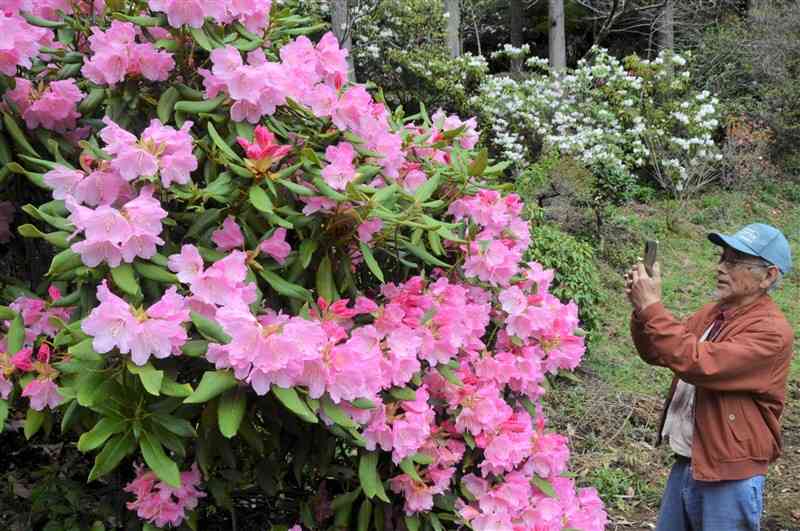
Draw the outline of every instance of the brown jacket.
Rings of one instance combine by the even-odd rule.
[[[793,332],[785,317],[767,294],[751,304],[724,312],[721,331],[714,342],[700,342],[699,338],[721,312],[717,303],[708,304],[683,322],[678,320],[660,303],[652,304],[631,319],[632,336],[639,354],[647,363],[670,368],[675,375],[662,416],[658,439],[659,444],[667,409],[679,378],[696,386],[694,430],[692,452],[693,478],[704,481],[736,480],[766,474],[768,465],[779,457],[782,447],[780,419],[784,407],[786,387],[793,350]]]

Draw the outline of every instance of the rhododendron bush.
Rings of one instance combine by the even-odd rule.
[[[575,368],[584,352],[575,303],[564,304],[549,293],[553,272],[521,259],[531,240],[520,200],[497,182],[507,164],[491,162],[479,147],[475,121],[439,112],[405,117],[401,109],[393,112],[367,86],[347,84],[346,55],[330,32],[323,34],[290,6],[270,5],[270,1],[150,2],[5,2],[1,45],[4,179],[46,190],[48,202],[13,206],[25,217],[16,237],[43,238],[57,250],[40,293],[18,289],[0,310],[0,418],[23,415],[25,437],[58,437],[51,429],[57,420],[63,439],[94,460],[88,482],[122,478],[128,509],[148,527],[203,526],[196,510],[210,503],[227,509],[238,491],[258,483],[268,496],[290,506],[288,522],[264,507],[264,522],[315,528],[601,529],[606,517],[595,490],[577,487],[567,472],[567,438],[548,430],[540,402],[546,375]]]

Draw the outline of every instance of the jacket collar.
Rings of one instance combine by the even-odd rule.
[[[740,315],[750,312],[751,310],[765,306],[771,302],[771,297],[765,293],[754,301],[746,305],[722,310],[721,306],[719,303],[713,308],[712,315],[714,319],[720,317],[724,321],[729,321]]]

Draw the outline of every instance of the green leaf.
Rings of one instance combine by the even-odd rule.
[[[551,483],[545,479],[537,475],[534,475],[531,480],[531,484],[538,488],[541,492],[548,496],[553,498],[558,497]]]
[[[273,395],[288,409],[294,413],[303,420],[310,423],[318,423],[319,421],[317,417],[299,397],[293,388],[284,388],[273,385],[271,388]]]
[[[420,522],[418,516],[405,516],[405,524],[408,531],[419,531],[420,527]]]
[[[427,201],[439,187],[441,178],[437,172],[424,183],[415,191],[414,196],[415,201],[419,203],[423,203]]]
[[[417,257],[432,265],[448,269],[452,268],[451,264],[444,262],[428,252],[422,245],[415,245],[409,242],[405,242],[404,247]]]
[[[397,400],[412,401],[416,400],[416,391],[408,387],[395,387],[389,390],[390,395]]]
[[[377,496],[381,500],[387,503],[390,502],[386,494],[378,472],[377,467],[379,456],[379,452],[368,452],[361,455],[358,472],[361,486],[366,496],[370,499]]]
[[[249,202],[258,210],[262,212],[271,214],[274,213],[274,207],[266,192],[258,185],[252,185],[249,190]]]
[[[91,361],[95,362],[104,360],[102,359],[104,358],[94,351],[92,346],[93,338],[87,338],[68,348],[68,353],[71,358],[84,361]]]
[[[168,431],[180,437],[197,437],[197,433],[193,425],[188,420],[172,415],[164,413],[156,413],[151,416],[153,420]]]
[[[102,372],[96,371],[88,371],[79,374],[77,383],[78,387],[77,396],[77,400],[80,405],[86,407],[90,407],[94,405],[96,401],[102,385],[105,381],[106,377]]]
[[[371,249],[363,242],[359,242],[359,246],[364,260],[372,274],[382,283],[385,282],[383,274],[381,269],[373,254]]]
[[[183,354],[189,357],[195,358],[204,356],[208,349],[209,342],[205,340],[190,340],[183,345],[181,349]]]
[[[208,129],[209,135],[216,146],[222,153],[233,161],[242,162],[242,160],[222,138],[216,130],[212,122],[208,121]]]
[[[172,487],[179,488],[181,484],[180,472],[175,462],[167,456],[163,449],[162,444],[155,436],[148,432],[144,431],[139,441],[139,446],[145,461],[150,469],[155,473],[157,477]]]
[[[300,245],[299,252],[301,264],[304,269],[308,267],[312,258],[314,253],[318,247],[318,241],[311,239],[305,239]]]
[[[436,368],[441,375],[450,383],[459,387],[463,386],[463,382],[458,377],[453,370],[453,369],[448,366],[443,364],[439,364]]]
[[[65,249],[53,257],[53,261],[50,264],[50,268],[47,272],[47,276],[49,277],[72,270],[83,265],[83,263],[80,256],[71,249]]]
[[[334,201],[341,202],[348,200],[346,196],[335,190],[326,183],[321,177],[316,177],[311,180],[315,186],[322,195],[334,200]]]
[[[20,351],[24,343],[25,337],[25,329],[22,317],[20,314],[15,314],[13,318],[6,337],[8,354],[13,355]]]
[[[184,398],[190,396],[194,391],[191,385],[187,383],[182,384],[175,381],[165,375],[162,382],[160,391],[163,395],[180,398]]]
[[[223,344],[227,344],[231,341],[231,337],[225,333],[221,326],[216,322],[196,312],[190,312],[190,317],[197,330],[208,340]]]
[[[172,116],[174,106],[180,96],[180,95],[176,87],[170,85],[161,95],[158,101],[157,108],[157,117],[163,124],[167,124],[170,120]]]
[[[8,401],[0,399],[0,434],[4,431],[5,422],[8,417],[9,409]]]
[[[36,157],[40,157],[34,148],[29,143],[26,136],[21,129],[15,120],[10,114],[3,112],[3,124],[7,133],[22,150],[22,151],[31,156]]]
[[[357,527],[357,531],[368,531],[371,519],[372,513],[372,503],[366,498],[362,503],[358,514]]]
[[[327,394],[321,398],[321,404],[324,414],[337,424],[347,429],[358,429],[358,424],[347,415],[337,404],[333,403],[329,396]]]
[[[287,179],[277,179],[277,182],[286,188],[290,191],[298,195],[303,196],[310,196],[314,195],[314,191],[307,187],[293,182]],[[290,168],[294,168],[296,172],[295,164]]]
[[[194,239],[207,229],[218,222],[222,216],[222,210],[214,208],[216,209],[208,209],[198,216],[189,228],[186,234],[186,239]]]
[[[218,422],[220,433],[227,438],[232,438],[237,434],[245,413],[247,402],[245,390],[241,388],[229,391],[223,395],[219,403],[218,410]]]
[[[316,273],[316,286],[317,294],[325,299],[329,303],[331,303],[338,299],[338,293],[337,293],[333,277],[332,266],[330,258],[327,254],[321,261]]]
[[[484,148],[485,149],[481,149],[477,156],[472,162],[469,166],[468,172],[469,176],[474,177],[482,176],[487,167],[488,159],[488,150]]]
[[[90,431],[82,434],[79,439],[77,446],[78,450],[84,453],[98,448],[110,437],[115,434],[123,431],[127,425],[127,421],[119,418],[102,417]]]
[[[411,456],[412,460],[417,463],[423,465],[429,465],[433,463],[433,459],[428,455],[417,452]]]
[[[123,263],[118,266],[111,269],[111,275],[114,282],[123,292],[134,297],[138,297],[141,296],[141,290],[132,265],[129,263]]]
[[[119,434],[112,437],[105,445],[100,453],[96,456],[94,465],[89,475],[88,480],[90,482],[112,471],[121,461],[125,457],[135,449],[135,441],[130,430],[124,434]]]
[[[198,45],[204,50],[208,52],[213,51],[214,47],[211,40],[209,38],[202,27],[198,28],[190,27],[189,30],[193,38]]]
[[[37,411],[31,408],[29,408],[27,412],[26,419],[24,425],[24,435],[27,440],[31,439],[39,430],[42,426],[45,419],[45,413],[42,411]]]
[[[368,399],[364,398],[358,398],[351,401],[350,404],[359,409],[374,409],[376,406],[374,402]]]
[[[132,266],[141,277],[158,282],[170,284],[179,284],[177,276],[163,267],[145,262],[135,261]]]
[[[336,511],[341,508],[351,504],[356,500],[361,493],[361,488],[359,487],[354,490],[340,495],[335,498],[334,499],[331,504],[331,510]]]
[[[220,95],[210,100],[194,101],[178,101],[174,106],[174,110],[194,114],[201,113],[209,113],[215,110],[225,99],[228,96],[224,94],[220,94]]]
[[[292,283],[284,279],[275,273],[264,269],[264,270],[259,271],[259,275],[266,280],[269,285],[278,293],[284,296],[300,300],[306,302],[312,300],[312,295],[307,289],[297,284]]]
[[[228,390],[234,388],[237,384],[237,380],[231,371],[218,370],[216,371],[206,371],[203,375],[195,391],[188,397],[183,402],[187,404],[202,403],[206,402]]]
[[[422,480],[419,475],[417,471],[413,461],[411,457],[407,457],[401,461],[399,465],[402,471],[415,481],[422,483]]]
[[[150,394],[156,396],[160,396],[160,392],[164,375],[164,371],[158,370],[149,362],[144,365],[140,366],[135,365],[132,361],[127,361],[127,370],[132,374],[138,375],[146,391]]]

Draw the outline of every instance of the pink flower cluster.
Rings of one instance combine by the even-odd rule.
[[[104,262],[115,268],[123,261],[130,263],[137,257],[148,259],[156,254],[156,246],[165,243],[159,236],[162,230],[162,221],[168,214],[161,206],[159,201],[153,197],[153,186],[145,186],[139,192],[138,197],[127,202],[119,209],[106,205],[102,205],[94,209],[79,205],[74,198],[67,196],[66,205],[71,214],[69,219],[78,232],[84,232],[85,240],[72,244],[71,249],[80,255],[85,265],[95,267]]]
[[[6,339],[0,339],[0,399],[7,399],[13,387],[11,377],[15,372],[26,373],[35,373],[35,378],[28,382],[22,390],[22,396],[30,399],[30,408],[40,411],[46,407],[55,408],[63,401],[55,382],[60,373],[50,364],[51,350],[45,339],[39,345],[36,356],[33,356],[34,344],[40,336],[51,339],[59,332],[59,323],[67,321],[74,307],[52,307],[50,303],[42,299],[30,297],[20,297],[8,306],[20,314],[25,328],[25,335],[23,341],[23,348],[13,355],[8,352]],[[55,302],[62,297],[57,287],[51,286],[48,291],[51,301]],[[3,324],[8,328],[11,323],[7,321]]]
[[[223,226],[212,233],[211,239],[220,251],[229,251],[234,249],[243,247],[244,243],[244,238],[241,229],[232,216],[227,216],[223,223]]]
[[[519,263],[530,242],[530,234],[528,224],[521,216],[523,205],[516,193],[504,196],[495,191],[483,189],[474,196],[465,197],[455,201],[451,204],[448,211],[457,220],[468,219],[481,229],[474,237],[465,250],[466,256],[464,271],[467,277],[475,277],[496,286],[505,286],[519,271]]]
[[[259,249],[266,253],[282,265],[284,263],[291,252],[291,247],[286,241],[287,232],[285,228],[277,228],[270,237],[267,238],[260,244]]]
[[[172,183],[185,184],[190,181],[190,175],[198,166],[197,160],[192,151],[192,138],[189,131],[193,123],[187,120],[179,130],[164,125],[157,119],[153,119],[138,139],[135,135],[121,128],[107,116],[104,120],[106,126],[100,132],[100,136],[106,144],[105,151],[114,156],[110,165],[125,181],[131,181],[139,177],[159,176],[164,187],[169,187]]]
[[[353,161],[356,156],[355,150],[351,144],[347,142],[341,142],[341,144],[328,146],[325,153],[325,158],[330,162],[322,171],[322,176],[327,183],[333,188],[337,190],[344,190],[348,183],[352,182],[356,176],[356,169],[353,164]]]
[[[114,85],[122,81],[128,76],[141,76],[151,81],[165,81],[175,66],[171,53],[158,49],[150,42],[136,42],[137,28],[134,24],[115,20],[105,32],[98,27],[92,27],[92,34],[89,38],[90,47],[93,54],[80,71],[85,77],[99,85]]]
[[[244,150],[248,159],[249,166],[257,172],[262,174],[266,173],[276,164],[291,152],[292,146],[278,144],[275,135],[264,126],[258,125],[254,131],[254,138],[255,142],[250,143],[247,139],[240,137],[237,140]]]
[[[127,508],[131,511],[135,510],[139,518],[161,528],[167,525],[175,527],[179,526],[187,516],[187,512],[191,511],[196,508],[200,499],[207,495],[199,489],[202,478],[197,466],[193,465],[191,469],[180,473],[181,486],[176,488],[159,481],[155,473],[140,465],[136,465],[136,478],[125,487],[123,491],[131,493],[137,498],[133,501],[127,503]]]
[[[236,121],[246,120],[256,124],[262,115],[272,115],[278,106],[285,104],[287,96],[310,108],[315,115],[322,118],[331,118],[339,129],[352,132],[364,140],[364,147],[382,155],[378,161],[390,177],[396,177],[405,160],[401,136],[391,132],[386,107],[378,102],[361,86],[353,86],[340,95],[339,90],[347,79],[347,51],[340,48],[337,40],[332,33],[327,33],[316,46],[307,38],[302,36],[282,47],[280,51],[281,63],[269,62],[260,49],[247,54],[247,63],[243,62],[240,52],[231,46],[214,50],[211,55],[213,66],[211,71],[201,69],[208,99],[224,91],[234,100],[230,116]]]
[[[584,531],[601,531],[608,520],[601,501],[595,488],[576,489],[572,479],[558,476],[551,477],[550,481],[556,493],[556,497],[549,497],[531,483],[531,476],[522,471],[516,471],[505,476],[504,481],[497,483],[472,475],[463,476],[462,482],[475,501],[467,505],[462,499],[456,502],[460,516],[476,531],[521,531],[533,528],[539,531],[560,531],[565,528],[580,529]]]
[[[151,356],[162,358],[180,354],[180,347],[187,341],[187,333],[181,324],[189,320],[189,309],[186,299],[177,293],[177,287],[171,286],[158,301],[146,310],[139,308],[132,308],[127,302],[110,291],[105,280],[97,288],[97,297],[100,303],[82,322],[81,328],[85,333],[93,338],[92,343],[94,350],[99,353],[106,353],[116,348],[123,354],[130,353],[132,361],[139,366],[146,364]]]
[[[32,25],[18,14],[18,9],[6,8],[0,11],[0,73],[13,77],[17,72],[17,67],[32,68],[32,59],[38,57],[40,47],[51,43],[53,38],[52,31]]]
[[[84,95],[79,89],[73,79],[54,81],[45,86],[35,88],[31,82],[24,78],[16,77],[15,82],[15,88],[6,94],[7,100],[15,105],[26,123],[27,128],[31,130],[40,127],[62,133],[75,128],[77,119],[81,116],[77,111],[77,105]]]
[[[203,260],[195,246],[191,245],[183,245],[180,254],[170,255],[168,264],[169,268],[176,273],[179,281],[189,285],[192,295],[188,300],[191,309],[211,318],[215,317],[218,307],[233,306],[246,306],[254,302],[257,296],[255,283],[245,281],[248,274],[247,255],[241,251],[232,251],[224,258],[217,261],[205,270]]]
[[[431,137],[433,142],[442,141],[444,133],[451,132],[463,127],[463,131],[458,137],[460,146],[465,149],[473,149],[478,142],[480,134],[477,130],[477,119],[473,117],[465,121],[461,120],[457,115],[447,115],[442,109],[438,109],[431,117],[433,124],[432,132],[434,133]]]
[[[8,399],[13,388],[13,383],[11,378],[15,372],[26,373],[35,373],[36,377],[28,382],[22,391],[22,397],[29,398],[31,408],[40,412],[47,407],[55,408],[63,402],[63,398],[59,393],[54,380],[59,374],[50,364],[50,347],[45,343],[41,344],[34,359],[32,348],[28,347],[22,349],[12,356],[7,351],[7,346],[5,340],[0,340],[0,399]]]
[[[258,33],[262,31],[268,26],[272,0],[149,0],[148,4],[151,10],[166,13],[169,25],[178,28],[185,24],[195,28],[201,28],[205,18],[210,18],[220,24],[229,24],[235,21],[239,21],[251,32]]]
[[[27,12],[38,17],[53,21],[61,20],[60,11],[68,15],[75,12],[74,8],[77,7],[77,11],[81,13],[89,13],[92,7],[96,15],[101,15],[105,7],[105,1],[80,0],[76,1],[72,0],[6,0],[4,3],[9,5],[6,10],[12,9]]]
[[[43,335],[53,338],[58,332],[59,328],[58,321],[67,322],[74,307],[54,307],[50,304],[61,298],[61,294],[55,286],[51,286],[48,291],[51,302],[36,297],[19,297],[8,306],[22,316],[26,332],[23,346],[32,346],[38,336]]]

